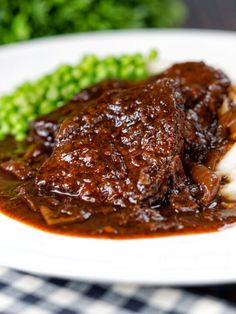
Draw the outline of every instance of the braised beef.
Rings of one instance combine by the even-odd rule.
[[[185,104],[186,119],[185,124],[185,151],[195,156],[197,160],[202,157],[202,152],[218,143],[223,141],[227,136],[225,129],[217,123],[217,111],[228,94],[230,83],[229,79],[222,71],[214,69],[202,62],[187,62],[174,65],[159,75],[150,78],[146,81],[156,80],[156,78],[170,78],[178,81],[181,87],[181,91],[184,95],[186,99]],[[144,82],[135,82],[115,80],[110,80],[95,85],[89,88],[83,90],[73,98],[71,102],[49,114],[41,117],[32,122],[30,134],[28,138],[29,142],[42,141],[45,146],[54,146],[56,134],[62,121],[64,120],[65,116],[73,116],[74,112],[80,104],[90,100],[99,98],[105,91],[113,89],[126,89],[134,85],[139,85]]]
[[[191,179],[192,177],[194,183],[198,184],[200,188],[200,193],[199,198],[202,204],[209,204],[215,197],[220,187],[220,182],[221,180],[219,176],[211,170],[209,169],[205,166],[200,164],[196,164],[191,167]]]
[[[42,226],[44,220],[51,230],[60,230],[66,233],[101,234],[118,235],[172,232],[183,230],[202,230],[215,226],[222,226],[223,221],[233,222],[231,205],[229,214],[220,211],[221,200],[218,194],[221,179],[214,171],[217,163],[231,145],[232,134],[236,134],[234,115],[235,109],[229,109],[232,105],[230,80],[222,72],[206,65],[202,62],[189,62],[174,65],[162,73],[140,82],[117,81],[113,80],[100,83],[81,91],[67,104],[51,113],[38,118],[31,123],[31,129],[29,133],[27,149],[18,153],[13,150],[9,153],[1,155],[1,144],[0,149],[0,201],[4,202],[4,208],[14,209],[14,213],[29,213],[29,219],[36,221]],[[218,116],[222,102],[228,105],[223,108],[225,112]]]
[[[31,129],[28,138],[28,142],[40,142],[45,146],[50,147],[54,145],[55,141],[56,134],[62,122],[66,117],[73,116],[74,110],[76,111],[78,107],[82,103],[84,103],[90,100],[95,99],[102,95],[105,91],[118,88],[120,89],[127,88],[134,83],[128,81],[114,80],[110,80],[108,81],[104,81],[93,86],[88,88],[83,89],[80,93],[76,94],[72,100],[67,104],[61,107],[49,114],[44,115],[38,118],[31,123]]]
[[[36,182],[41,191],[45,190],[73,195],[87,201],[108,203],[116,205],[125,206],[126,202],[151,204],[162,199],[169,187],[169,182],[172,175],[170,170],[174,157],[183,153],[183,141],[184,113],[182,109],[184,100],[175,82],[167,79],[161,79],[142,86],[121,90],[120,89],[106,92],[100,98],[87,102],[85,106],[78,106],[72,117],[65,118],[56,137],[56,144],[52,154],[40,168],[36,177]]]
[[[230,81],[222,71],[216,70],[202,62],[186,62],[188,63],[176,64],[174,65],[162,73],[159,77],[166,77],[179,80],[181,86],[181,90],[186,98],[185,108],[186,116],[185,143],[185,153],[191,156],[189,157],[198,162],[202,160],[205,155],[207,150],[216,146],[223,142],[227,135],[226,131],[218,121],[217,113],[219,108],[228,95]]]

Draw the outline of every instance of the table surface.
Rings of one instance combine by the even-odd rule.
[[[48,277],[39,276],[22,272],[7,268],[0,267],[0,313],[3,314],[206,314],[235,314],[235,305],[220,298],[216,298],[207,291],[205,293],[200,289],[198,293],[192,292],[188,289],[173,287],[146,286],[127,284],[124,285],[116,283],[115,284],[91,283],[74,280],[70,280]]]

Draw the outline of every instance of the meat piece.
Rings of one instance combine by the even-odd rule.
[[[64,214],[65,215],[56,213],[54,212],[56,211],[51,209],[51,208],[44,206],[40,206],[40,211],[43,217],[48,225],[56,225],[72,223],[78,221],[82,221],[86,219],[77,213],[77,215],[72,216]]]
[[[174,208],[176,212],[179,211],[186,211],[184,212],[194,211],[197,209],[198,205],[191,194],[189,187],[189,182],[184,170],[182,161],[179,156],[177,156],[173,158],[170,169],[171,173],[172,188],[170,187],[169,193],[168,202],[172,208]]]
[[[217,111],[224,101],[228,96],[230,81],[224,73],[209,66],[202,62],[186,62],[188,63],[175,64],[160,75],[159,77],[166,77],[179,80],[181,86],[181,90],[184,94],[186,98],[185,109],[186,114],[185,131],[185,152],[190,155],[191,159],[198,161],[203,159],[204,155],[210,147],[214,147],[225,139],[227,135],[224,128],[218,124]]]
[[[135,81],[115,80],[106,80],[108,81],[103,81],[85,89],[81,90],[81,92],[74,96],[73,100],[78,101],[82,101],[84,102],[89,100],[96,99],[102,95],[105,92],[109,90],[116,89],[125,89],[131,87],[137,83]]]
[[[90,100],[95,99],[102,95],[104,91],[113,89],[118,88],[127,88],[133,84],[129,81],[113,80],[109,80],[96,84],[91,87],[84,89],[79,93],[66,105],[61,107],[49,114],[41,116],[32,122],[30,128],[30,133],[28,137],[28,143],[36,142],[40,143],[49,148],[53,146],[55,142],[55,137],[61,123],[65,117],[72,116],[74,112],[81,103],[85,103]]]
[[[43,151],[45,161],[37,172],[35,181],[40,194],[47,195],[54,193],[76,197],[85,201],[114,205],[126,206],[131,203],[146,206],[165,202],[177,210],[192,211],[197,209],[201,201],[196,201],[196,191],[192,193],[191,186],[193,179],[185,170],[193,163],[200,164],[207,160],[209,152],[223,142],[227,134],[226,127],[218,122],[217,112],[223,101],[227,99],[230,83],[227,77],[220,71],[214,69],[201,62],[189,62],[174,65],[161,74],[142,82],[112,81],[102,82],[80,92],[69,103],[49,114],[41,117],[32,123],[31,130],[28,140],[36,145],[36,152]],[[195,185],[197,190],[203,190],[201,183],[195,180]],[[210,197],[206,200],[202,198],[204,205],[214,198]],[[28,154],[34,159],[34,150]],[[37,165],[42,162],[42,157]]]
[[[0,163],[0,168],[1,168],[11,173],[16,176],[19,180],[25,180],[33,176],[33,171],[29,165],[21,160],[10,160],[8,161],[7,161]]]
[[[192,108],[200,101],[204,101],[211,111],[211,112],[215,112],[216,106],[217,108],[221,105],[225,95],[230,85],[230,81],[226,75],[221,71],[213,68],[207,65],[203,62],[188,62],[184,63],[177,63],[172,66],[162,73],[159,77],[166,77],[174,79],[178,79],[181,85],[181,89],[187,98],[186,107],[188,108]]]
[[[192,177],[193,181],[199,185],[201,190],[201,194],[199,199],[202,204],[204,205],[208,205],[215,197],[219,189],[220,185],[220,177],[216,173],[209,169],[205,166],[204,165],[196,164],[197,165],[193,165],[190,172]]]
[[[200,152],[208,147],[219,141],[220,136],[224,138],[225,134],[221,132],[217,132],[219,128],[216,120],[217,110],[228,93],[228,88],[230,84],[229,79],[220,71],[208,66],[202,62],[188,62],[174,65],[160,75],[149,78],[147,81],[154,81],[158,78],[169,78],[179,80],[182,90],[186,98],[185,109],[187,113],[187,119],[185,123],[186,135],[186,147],[188,151],[194,150],[197,158],[201,155]],[[81,103],[85,103],[90,100],[99,98],[105,91],[118,88],[125,89],[135,85],[142,85],[144,82],[135,82],[116,80],[110,80],[95,85],[83,90],[74,97],[71,102],[47,115],[42,116],[31,123],[31,131],[28,138],[29,142],[41,142],[46,146],[53,147],[55,143],[55,138],[58,131],[59,127],[65,116],[73,116],[74,112]]]
[[[88,101],[82,105],[78,105],[72,115],[64,118],[56,138],[56,144],[52,154],[40,168],[36,177],[36,184],[43,194],[47,191],[75,196],[87,201],[124,206],[128,203],[139,204],[150,204],[162,200],[165,194],[170,187],[171,169],[172,160],[183,152],[183,136],[185,115],[183,110],[183,106],[185,101],[176,83],[172,80],[162,79],[127,89],[109,90],[97,99]]]

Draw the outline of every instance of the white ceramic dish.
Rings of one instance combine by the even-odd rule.
[[[94,281],[119,282],[129,282],[147,284],[180,284],[184,285],[222,283],[236,281],[236,252],[235,247],[236,227],[214,233],[178,236],[159,238],[131,240],[109,240],[85,238],[77,238],[50,234],[33,228],[4,216],[0,214],[0,265],[6,266],[47,275]],[[64,36],[3,47],[0,51],[0,93],[6,92],[26,79],[32,79],[54,68],[59,64],[65,62],[72,63],[77,61],[84,53],[91,52],[101,55],[136,51],[148,52],[150,48],[157,48],[160,53],[161,64],[171,61],[203,60],[224,70],[232,79],[236,81],[236,33],[224,32],[168,30],[169,31],[133,31],[97,33],[78,36]]]

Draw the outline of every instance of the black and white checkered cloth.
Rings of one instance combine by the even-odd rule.
[[[0,267],[0,313],[3,314],[77,314],[81,313],[90,314],[133,314],[135,313],[150,314],[231,314],[236,313],[236,306],[213,297],[195,294],[183,289],[169,288],[144,287],[135,285],[105,284],[92,284],[76,281],[37,276],[24,273],[6,268]]]

